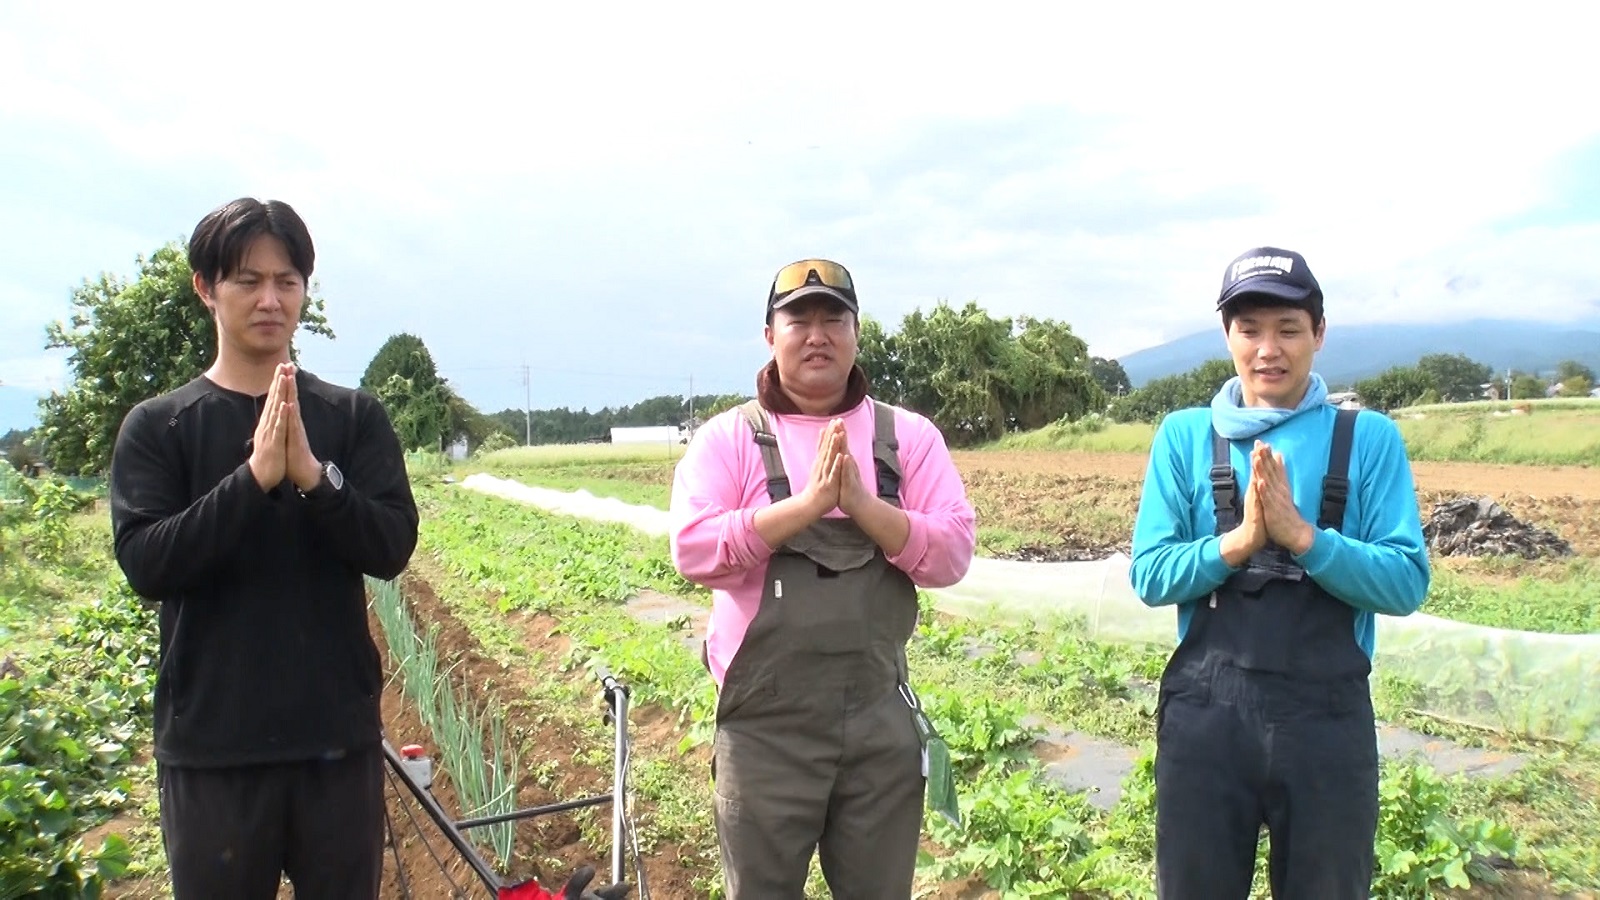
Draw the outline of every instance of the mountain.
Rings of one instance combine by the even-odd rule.
[[[1557,323],[1510,320],[1479,319],[1432,324],[1406,323],[1344,325],[1331,328],[1315,365],[1331,387],[1343,387],[1393,366],[1415,364],[1420,357],[1432,353],[1461,354],[1489,366],[1498,374],[1510,369],[1548,374],[1563,360],[1575,360],[1600,372],[1600,321]],[[1135,388],[1152,379],[1185,372],[1212,358],[1227,358],[1221,326],[1129,354],[1118,359]]]

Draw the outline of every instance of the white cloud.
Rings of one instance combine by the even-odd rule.
[[[707,390],[743,389],[762,354],[758,305],[774,268],[801,255],[834,255],[857,271],[866,310],[888,321],[938,298],[1069,320],[1097,354],[1116,355],[1208,325],[1221,270],[1234,253],[1265,242],[1302,250],[1326,285],[1334,321],[1506,312],[1558,318],[1600,297],[1586,262],[1600,210],[1590,205],[1548,222],[1540,214],[1570,201],[1571,159],[1595,152],[1600,119],[1588,114],[1588,39],[1567,5],[1525,3],[1510,11],[1356,2],[1304,11],[1279,4],[988,4],[955,8],[838,1],[801,6],[601,4],[365,8],[288,2],[271,10],[184,2],[164,9],[27,7],[0,14],[0,161],[39,179],[0,187],[0,242],[25,249],[0,293],[7,320],[50,300],[29,338],[0,333],[0,357],[37,351],[39,330],[80,278],[102,269],[131,270],[133,255],[186,232],[207,207],[241,194],[289,198],[312,225],[338,342],[305,347],[329,371],[358,372],[390,331],[421,334],[449,375],[481,387],[483,406],[521,402],[521,361],[543,366],[547,404],[638,400],[671,373],[703,372]]]
[[[51,354],[28,357],[0,358],[0,386],[35,394],[44,394],[64,389],[67,373],[65,354],[59,353]]]

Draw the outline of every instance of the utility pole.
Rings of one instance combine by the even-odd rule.
[[[694,399],[694,379],[692,373],[689,377],[689,423],[691,431],[695,428]]]
[[[525,446],[531,446],[531,379],[528,365],[524,362],[522,370],[525,393]]]

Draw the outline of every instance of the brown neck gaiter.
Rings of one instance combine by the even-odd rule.
[[[782,387],[775,360],[765,365],[758,373],[756,379],[756,396],[762,406],[770,412],[781,415],[799,415],[803,413]],[[864,371],[858,364],[852,366],[844,395],[839,404],[828,415],[840,415],[856,407],[868,394],[870,388]]]

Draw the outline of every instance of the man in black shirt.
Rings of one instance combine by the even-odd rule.
[[[314,249],[305,224],[288,204],[240,198],[204,216],[191,236],[189,255],[195,289],[215,319],[218,351],[213,366],[185,386],[138,404],[122,423],[111,462],[110,497],[116,557],[134,591],[160,603],[160,661],[155,700],[155,743],[163,836],[176,898],[273,898],[286,873],[299,900],[377,898],[383,837],[380,659],[367,625],[363,575],[392,579],[404,570],[417,543],[418,517],[397,436],[383,407],[368,394],[326,383],[289,362],[313,265]]]

